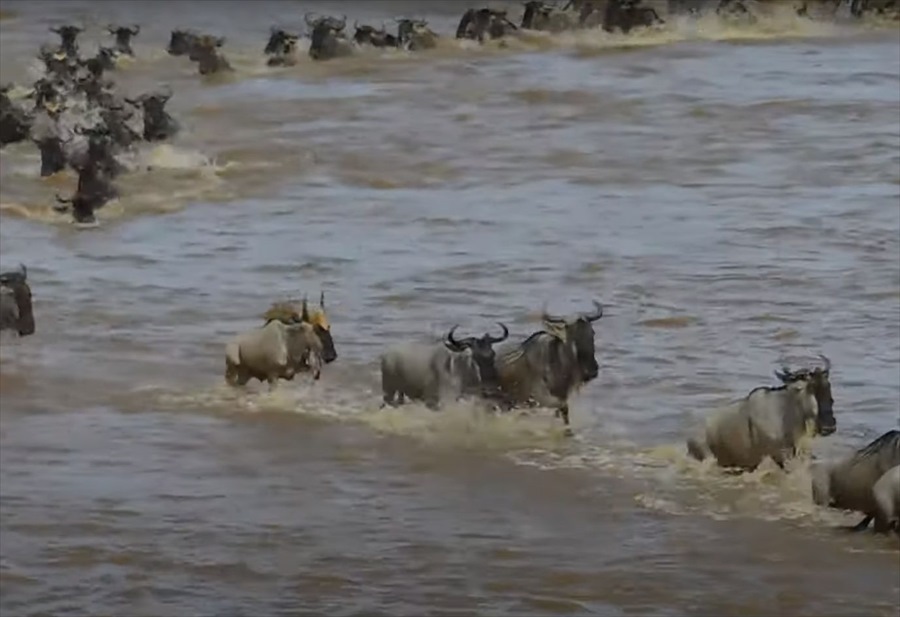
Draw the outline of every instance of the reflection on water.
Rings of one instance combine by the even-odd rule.
[[[120,183],[123,197],[101,209],[98,228],[78,231],[51,208],[54,194],[74,187],[71,173],[41,180],[36,148],[26,143],[0,151],[0,270],[27,263],[36,307],[38,333],[25,339],[4,338],[0,352],[0,603],[4,614],[307,614],[419,614],[426,607],[469,614],[735,614],[894,615],[899,602],[896,540],[835,531],[856,518],[810,504],[808,456],[837,456],[897,424],[900,358],[900,121],[897,115],[900,62],[896,23],[803,20],[777,7],[752,28],[671,16],[665,28],[625,37],[590,31],[552,36],[531,33],[504,46],[445,42],[429,54],[367,52],[351,59],[270,70],[261,55],[270,24],[300,26],[304,10],[335,11],[323,3],[171,3],[164,14],[142,3],[8,3],[3,6],[0,81],[26,84],[34,78],[33,55],[49,23],[78,18],[89,25],[82,48],[95,46],[107,21],[141,22],[136,61],[120,67],[114,78],[131,95],[168,82],[175,93],[169,105],[185,131],[169,143],[143,148]],[[545,301],[552,312],[586,311],[595,297],[607,308],[596,328],[600,377],[573,400],[574,439],[548,413],[494,416],[461,404],[436,414],[418,406],[380,410],[379,351],[397,339],[437,339],[453,324],[477,332],[502,319],[519,339],[534,330]],[[838,434],[814,441],[787,473],[770,466],[738,477],[685,458],[682,438],[699,416],[773,378],[782,358],[811,358],[822,352],[832,358]],[[339,358],[321,379],[235,391],[223,385],[223,342],[255,323],[273,300],[325,291]],[[223,34],[235,75],[203,80],[188,61],[164,52],[170,29],[188,25]],[[423,10],[409,2],[370,2],[339,7],[362,22]],[[453,32],[460,5],[430,2],[427,17],[439,32]]]

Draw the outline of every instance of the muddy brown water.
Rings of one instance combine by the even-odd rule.
[[[33,57],[49,25],[73,19],[89,24],[82,47],[94,47],[106,22],[138,22],[137,61],[122,66],[114,78],[131,95],[167,82],[175,93],[169,105],[185,131],[169,143],[141,150],[136,170],[121,180],[122,198],[100,211],[100,227],[79,231],[50,209],[53,193],[75,185],[71,175],[40,180],[37,151],[24,143],[0,153],[0,251],[3,269],[28,264],[39,328],[32,338],[3,337],[0,366],[0,613],[17,615],[896,615],[900,604],[900,553],[896,539],[836,531],[857,518],[811,505],[806,462],[735,477],[685,459],[682,438],[697,417],[773,378],[782,358],[831,357],[839,432],[810,444],[814,456],[837,456],[898,425],[900,374],[900,33],[896,23],[810,22],[776,11],[750,28],[672,18],[664,29],[623,37],[592,31],[551,37],[534,34],[502,48],[445,42],[430,54],[364,53],[348,60],[266,69],[261,52],[272,23],[300,28],[304,10],[327,10],[374,22],[418,10],[442,33],[451,33],[463,3],[339,3],[3,3],[0,33],[2,81],[26,84],[35,78]],[[595,297],[608,308],[596,329],[600,376],[573,400],[574,438],[566,438],[550,413],[488,418],[461,404],[435,414],[418,407],[379,411],[377,353],[391,341],[439,336],[455,323],[476,333],[505,320],[516,338],[528,335],[544,302],[555,312],[587,310]],[[270,393],[257,387],[235,393],[223,385],[223,343],[236,332],[254,325],[270,301],[324,289],[339,356],[315,386],[298,380]],[[169,30],[187,25],[221,33],[236,74],[204,80],[187,60],[164,54]]]

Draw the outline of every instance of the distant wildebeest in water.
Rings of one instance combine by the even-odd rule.
[[[167,53],[172,56],[185,56],[189,54],[198,37],[198,33],[192,30],[178,29],[171,31],[170,40],[167,49]]]
[[[442,400],[470,396],[482,397],[486,399],[498,397],[500,387],[495,361],[494,344],[504,341],[509,335],[507,327],[500,323],[503,333],[500,338],[485,334],[481,337],[469,337],[458,340],[454,338],[455,326],[450,330],[441,344],[403,343],[390,348],[381,355],[381,367],[383,398],[384,405],[403,404],[406,398],[424,402],[430,409],[437,409]]]
[[[876,532],[886,532],[892,524],[893,510],[883,512],[885,496],[893,497],[893,491],[889,491],[891,480],[886,480],[876,495],[875,486],[886,473],[900,465],[900,430],[890,430],[842,461],[835,463],[820,463],[812,469],[812,490],[815,503],[833,508],[860,512],[866,517],[853,529],[864,530],[874,518]]]
[[[422,19],[403,18],[397,20],[398,26],[397,44],[401,48],[408,51],[417,51],[421,50],[432,49],[437,46],[438,35],[430,29],[426,20]]]
[[[35,331],[35,322],[33,313],[31,288],[27,280],[27,271],[24,265],[20,264],[19,270],[0,273],[0,330],[11,330],[17,332],[20,337],[32,335]]]
[[[20,142],[29,138],[33,122],[33,118],[29,112],[12,102],[8,94],[10,86],[5,84],[0,90],[0,148],[7,144]]]
[[[652,7],[641,6],[640,0],[608,0],[603,21],[603,29],[609,33],[619,29],[623,34],[627,34],[637,27],[648,27],[658,24],[663,24],[664,22]]]
[[[602,317],[603,309],[599,302],[594,301],[595,310],[590,313],[582,313],[570,318],[550,315],[545,310],[542,315],[543,330],[535,332],[522,342],[498,350],[497,365],[503,396],[510,407],[534,404],[554,408],[556,417],[561,417],[565,425],[569,426],[569,411],[568,400],[572,394],[598,376],[599,368],[595,355],[595,335],[592,324]]]
[[[268,66],[292,66],[296,64],[297,60],[297,53],[296,46],[300,36],[288,32],[280,28],[272,27],[269,39],[263,53],[268,56],[267,63]]]
[[[374,26],[354,24],[354,33],[353,40],[358,45],[367,45],[378,48],[394,48],[398,47],[398,41],[396,36],[387,32],[386,28],[376,29]]]
[[[202,35],[195,38],[188,53],[189,59],[198,63],[198,72],[202,75],[208,75],[223,72],[231,72],[233,69],[228,60],[220,50],[225,42],[225,38],[211,35]]]
[[[354,48],[353,44],[347,37],[344,31],[346,26],[346,15],[340,19],[324,16],[313,19],[307,14],[305,20],[310,30],[310,41],[309,56],[315,60],[327,60],[351,55]]]
[[[63,25],[58,27],[51,27],[50,31],[60,36],[61,40],[60,48],[69,56],[77,59],[79,51],[77,41],[77,37],[84,29],[73,25]]]
[[[265,322],[276,320],[286,324],[298,323],[302,321],[311,325],[315,334],[320,340],[322,344],[322,358],[326,365],[337,359],[337,354],[324,302],[324,290],[320,295],[319,308],[310,308],[305,298],[302,302],[276,302],[266,311],[263,317]]]
[[[524,3],[525,10],[519,28],[525,30],[533,30],[559,33],[573,28],[577,23],[577,14],[568,12],[554,5],[548,4],[540,0],[530,0]]]
[[[77,189],[71,198],[63,198],[57,194],[56,199],[59,205],[54,208],[58,211],[65,212],[70,205],[74,221],[81,224],[92,224],[96,223],[95,211],[99,209],[109,201],[118,197],[118,191],[111,181],[110,177],[104,170],[102,161],[87,158],[79,170]]]
[[[828,436],[835,432],[837,425],[833,410],[833,402],[830,378],[830,361],[822,355],[825,365],[811,370],[792,371],[787,368],[775,373],[783,385],[776,387],[757,387],[741,400],[707,418],[704,427],[687,441],[688,453],[699,461],[713,455],[720,466],[752,471],[767,457],[783,468],[787,460],[795,456],[798,443],[808,430],[807,425],[813,423],[815,435]]]
[[[475,40],[483,43],[485,38],[494,39],[499,39],[517,30],[517,26],[508,19],[506,11],[488,8],[475,9],[470,7],[463,15],[456,30],[456,38]]]
[[[124,26],[108,26],[108,32],[114,36],[115,40],[113,48],[117,53],[124,55],[134,57],[134,52],[131,43],[133,38],[139,34],[140,30],[140,26],[136,24],[130,27]]]
[[[173,93],[170,87],[165,87],[161,91],[142,94],[137,99],[125,98],[126,102],[143,110],[143,139],[149,142],[160,141],[171,138],[179,132],[181,125],[165,110],[165,106],[171,97]]]

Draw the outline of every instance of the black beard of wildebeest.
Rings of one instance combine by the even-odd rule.
[[[165,110],[165,106],[172,95],[171,90],[161,93],[152,93],[141,95],[137,100],[125,99],[127,103],[143,108],[143,139],[147,141],[162,141],[175,135],[179,129],[179,125]]]
[[[509,21],[505,10],[497,10],[486,8],[480,9],[470,9],[465,12],[459,23],[456,33],[456,39],[468,39],[483,42],[486,35],[491,39],[499,39],[518,29],[516,25]]]
[[[404,18],[398,20],[398,46],[408,51],[414,51],[434,48],[437,43],[437,36],[428,26],[426,20]]]
[[[41,156],[41,166],[40,173],[41,177],[46,177],[52,175],[65,169],[67,165],[68,159],[65,150],[65,145],[72,139],[63,140],[55,130],[53,134],[45,136],[38,140],[33,141],[38,148]]]
[[[133,37],[138,35],[140,31],[140,25],[135,25],[131,27],[121,26],[110,26],[108,28],[109,33],[115,37],[114,45],[113,49],[118,53],[134,57],[134,53],[131,45],[131,41]]]
[[[330,17],[321,17],[311,20],[308,13],[304,18],[311,31],[310,37],[311,41],[308,55],[315,60],[327,60],[352,54],[352,45],[345,35],[344,30],[346,23],[346,15],[340,20]]]
[[[167,53],[172,56],[179,56],[188,55],[198,37],[197,33],[191,30],[180,30],[176,29],[171,32],[170,41],[167,47]]]
[[[32,335],[35,331],[35,322],[33,312],[31,289],[27,281],[27,271],[24,265],[20,265],[19,270],[0,273],[0,289],[11,293],[3,294],[0,298],[0,330],[16,330],[20,337]],[[11,299],[14,305],[5,304]]]
[[[264,50],[264,54],[268,56],[267,63],[268,66],[293,66],[296,62],[296,44],[299,37],[282,29],[273,27],[271,31],[270,37]]]
[[[483,397],[488,398],[501,398],[501,387],[495,361],[496,355],[492,345],[505,341],[509,335],[508,328],[502,323],[498,322],[504,333],[499,337],[494,337],[489,334],[485,334],[481,337],[467,337],[461,340],[454,339],[453,334],[458,326],[454,326],[448,333],[446,339],[446,346],[453,351],[462,352],[468,349],[479,371],[480,383]]]
[[[618,29],[627,34],[634,28],[651,26],[664,23],[653,8],[640,6],[640,0],[609,0],[604,14],[603,29],[610,33]]]
[[[352,39],[359,45],[369,45],[377,48],[398,47],[398,42],[397,37],[388,33],[384,27],[380,30],[368,25],[360,25],[354,24],[355,33]]]
[[[65,211],[67,204],[71,205],[73,217],[76,223],[96,223],[95,211],[103,206],[110,200],[118,196],[118,192],[97,164],[90,162],[79,170],[78,184],[75,194],[69,199],[62,198],[57,194],[56,199],[62,207],[55,207],[57,211]]]
[[[223,46],[225,41],[224,37],[218,37],[210,35],[202,35],[195,38],[193,44],[190,48],[188,55],[190,60],[198,63],[198,72],[202,75],[207,75],[222,72],[233,71],[232,67],[224,55],[219,52],[219,48]]]
[[[67,55],[75,59],[78,55],[77,37],[83,30],[77,26],[69,25],[64,25],[56,28],[50,28],[50,31],[59,35],[61,39],[61,43],[60,47]]]
[[[9,85],[3,87],[0,93],[0,148],[7,144],[21,142],[28,138],[32,127],[33,119],[27,111],[14,104],[9,98],[8,93]]]

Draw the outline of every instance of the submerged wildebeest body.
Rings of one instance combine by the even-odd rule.
[[[596,378],[600,371],[596,360],[593,323],[603,316],[602,306],[594,300],[595,312],[587,314],[581,314],[572,319],[550,315],[544,311],[542,318],[545,329],[534,333],[521,343],[498,352],[497,367],[504,399],[510,407],[535,404],[554,408],[556,417],[562,417],[564,424],[569,425],[568,398],[580,387]]]
[[[900,464],[885,472],[873,487],[873,493],[878,510],[878,515],[886,527],[893,530],[900,536]]]
[[[233,70],[232,66],[224,55],[220,50],[224,43],[226,38],[210,35],[196,36],[188,52],[188,58],[198,64],[198,72],[202,75],[208,75],[223,72],[229,72]]]
[[[650,26],[664,23],[653,7],[640,6],[640,0],[608,0],[604,14],[603,29],[609,33],[619,29],[622,33],[627,34],[636,28]]]
[[[199,37],[198,33],[192,30],[187,30],[177,29],[171,31],[170,40],[167,49],[167,53],[172,56],[185,56],[189,54],[193,46]]]
[[[518,29],[516,25],[509,21],[506,11],[487,8],[476,9],[472,8],[466,11],[459,22],[455,35],[457,39],[468,39],[484,42],[485,38],[494,39],[499,39]]]
[[[305,322],[286,324],[278,320],[272,320],[257,329],[241,334],[226,345],[226,362],[225,379],[228,384],[234,386],[243,386],[251,379],[268,382],[270,388],[275,386],[278,379],[292,380],[297,373],[311,369],[314,379],[318,380],[320,376],[322,346],[311,325]]]
[[[377,29],[374,26],[354,24],[354,33],[353,40],[358,45],[367,45],[378,48],[383,48],[398,47],[398,40],[396,36],[387,32],[385,28]]]
[[[136,99],[125,99],[127,103],[142,109],[143,113],[143,132],[142,136],[145,141],[161,141],[172,137],[178,133],[180,129],[179,123],[165,110],[165,106],[173,94],[169,87],[160,92],[145,93]]]
[[[32,294],[27,278],[27,271],[24,265],[20,264],[19,270],[0,273],[0,330],[13,330],[20,336],[32,335],[35,331],[35,323],[32,304]]]
[[[325,16],[312,19],[307,13],[305,20],[310,30],[310,39],[309,56],[315,60],[327,60],[351,55],[353,51],[353,43],[348,40],[344,31],[346,24],[346,16],[339,20],[332,17]]]
[[[10,85],[4,85],[0,91],[0,148],[6,144],[17,143],[26,140],[30,135],[33,122],[32,116],[24,109],[12,102],[8,94]]]
[[[830,363],[824,356],[825,368],[793,372],[785,368],[775,374],[784,384],[779,387],[757,387],[741,400],[707,418],[703,429],[687,441],[688,453],[700,461],[710,455],[714,456],[720,466],[753,471],[767,456],[782,468],[788,459],[794,456],[800,439],[807,434],[807,423],[815,422],[815,434],[825,436],[834,433],[837,425],[833,412],[833,402],[829,377]]]
[[[292,34],[282,29],[273,27],[271,30],[269,39],[263,53],[268,56],[267,63],[268,66],[292,66],[297,63],[296,49],[296,45],[299,39],[298,35]]]
[[[430,29],[426,20],[420,19],[405,18],[397,20],[398,26],[397,44],[401,48],[408,51],[417,51],[436,48],[437,44],[438,35]]]
[[[300,303],[294,302],[276,302],[267,310],[263,317],[266,322],[276,320],[286,324],[299,323],[307,323],[312,326],[314,332],[322,344],[322,359],[327,364],[337,359],[337,354],[331,331],[330,322],[327,315],[324,303],[324,292],[320,292],[319,308],[309,310],[306,299]]]
[[[136,24],[130,27],[124,26],[108,26],[108,32],[115,37],[113,47],[114,51],[120,54],[134,57],[134,52],[131,44],[132,38],[138,35],[140,31],[140,26]]]
[[[108,175],[104,173],[99,162],[88,159],[86,164],[79,169],[78,184],[74,195],[70,199],[63,198],[57,194],[55,199],[63,207],[57,207],[57,211],[66,211],[65,205],[70,205],[75,222],[84,224],[96,222],[95,211],[118,196],[118,191],[113,185]]]
[[[486,334],[479,338],[473,337],[457,340],[452,336],[458,325],[450,330],[442,344],[407,343],[394,346],[383,353],[380,360],[384,404],[393,406],[404,403],[406,398],[424,402],[430,409],[437,409],[442,400],[459,398],[463,396],[496,397],[498,393],[498,382],[493,345],[508,338],[508,329],[500,322],[503,334],[500,338]]]
[[[823,463],[814,467],[813,471],[812,490],[815,503],[833,508],[860,512],[866,517],[854,528],[860,530],[866,528],[874,518],[875,530],[879,532],[887,531],[890,521],[886,519],[875,493],[875,485],[888,471],[900,465],[900,430],[890,430],[842,461],[833,464]]]
[[[568,12],[560,9],[554,5],[547,4],[540,0],[530,0],[524,3],[525,10],[519,27],[524,30],[533,30],[559,33],[572,28],[577,22],[577,18],[573,19]]]

